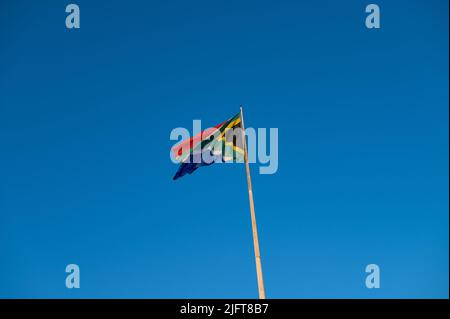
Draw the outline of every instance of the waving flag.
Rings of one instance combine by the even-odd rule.
[[[198,168],[202,166],[208,166],[214,163],[234,161],[237,162],[243,162],[244,158],[243,135],[240,112],[228,120],[202,132],[191,138],[183,141],[172,148],[173,155],[181,164],[173,179],[173,181],[187,174],[191,174]]]
[[[229,162],[227,161],[245,162],[250,208],[255,259],[259,298],[265,300],[265,293],[259,244],[256,221],[256,216],[254,207],[253,194],[250,172],[250,168],[247,153],[247,149],[244,130],[243,108],[241,107],[239,113],[228,120],[212,128],[206,130],[189,139],[184,140],[172,148],[173,155],[181,164],[173,179],[175,180],[187,174],[190,174],[200,167],[210,165],[216,162]]]

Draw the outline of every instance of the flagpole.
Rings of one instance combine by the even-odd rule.
[[[240,116],[242,124],[243,134],[241,134],[243,139],[244,154],[244,158],[246,167],[247,180],[249,197],[251,217],[254,249],[256,266],[257,278],[258,285],[259,299],[265,299],[265,292],[263,278],[261,259],[259,245],[255,212],[254,205],[252,187],[250,172],[250,168],[248,160],[247,148],[245,134],[245,128],[244,124],[243,109],[241,105],[240,110]]]

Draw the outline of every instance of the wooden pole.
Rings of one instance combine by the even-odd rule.
[[[254,249],[256,266],[257,279],[258,285],[259,299],[265,299],[265,292],[263,278],[262,267],[260,253],[258,237],[256,219],[254,205],[252,187],[250,172],[250,168],[248,160],[247,149],[245,134],[245,128],[244,124],[243,109],[241,105],[240,110],[240,116],[242,124],[243,134],[242,133],[244,152],[244,157],[246,168],[248,188],[250,207],[252,228]]]

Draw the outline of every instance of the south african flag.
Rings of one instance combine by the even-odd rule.
[[[244,162],[244,148],[243,143],[244,133],[242,129],[242,125],[240,113],[239,113],[226,121],[202,132],[191,138],[184,140],[172,148],[173,155],[181,164],[173,179],[173,181],[187,174],[191,174],[198,168],[202,166],[208,166],[214,163],[227,162]]]

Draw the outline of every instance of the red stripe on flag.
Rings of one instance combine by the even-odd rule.
[[[192,148],[200,142],[206,139],[212,134],[220,127],[228,121],[226,121],[213,127],[205,130],[193,137],[182,141],[178,144],[173,147],[172,150],[173,154],[175,158],[182,155],[184,149],[185,150],[192,150]]]

